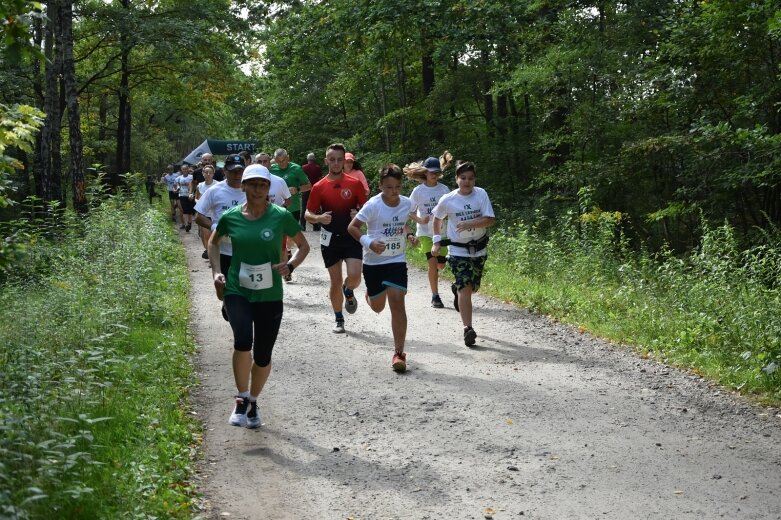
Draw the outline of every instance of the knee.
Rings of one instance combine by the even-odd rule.
[[[262,368],[267,367],[271,362],[271,351],[263,349],[264,350],[258,350],[256,349],[253,353],[253,360],[256,365]]]

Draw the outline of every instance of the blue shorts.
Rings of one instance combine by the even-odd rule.
[[[389,287],[398,289],[406,293],[408,280],[407,273],[407,266],[406,262],[394,262],[394,263],[375,265],[363,265],[363,274],[368,296],[370,299],[379,296]]]

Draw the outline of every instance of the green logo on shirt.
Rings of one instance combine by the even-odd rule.
[[[261,231],[260,235],[263,240],[268,241],[272,240],[274,238],[274,234],[273,230],[267,228]]]

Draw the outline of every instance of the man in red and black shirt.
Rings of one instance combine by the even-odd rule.
[[[328,147],[325,159],[329,174],[312,187],[306,208],[305,217],[307,222],[321,225],[320,235],[321,253],[330,278],[330,289],[329,294],[336,321],[333,332],[345,333],[342,308],[352,314],[357,310],[357,302],[353,290],[361,284],[362,256],[362,245],[347,232],[347,227],[359,209],[367,200],[365,190],[359,181],[343,173],[345,146],[336,142]],[[342,263],[347,266],[347,277],[343,277]]]

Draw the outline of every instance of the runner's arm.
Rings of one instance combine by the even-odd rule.
[[[223,300],[224,292],[226,281],[225,274],[221,273],[220,258],[220,249],[219,244],[222,236],[215,230],[210,237],[208,245],[208,254],[213,276],[213,281],[216,293],[219,300]]]

